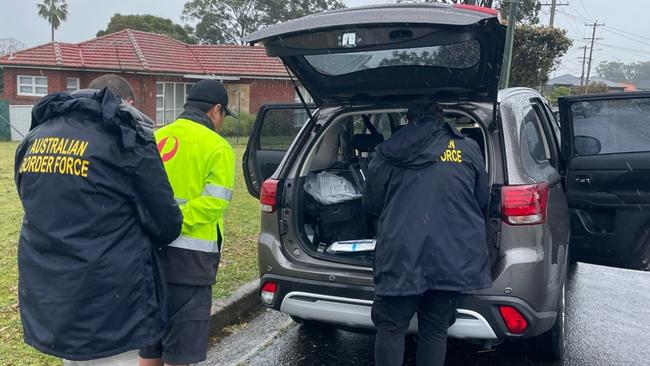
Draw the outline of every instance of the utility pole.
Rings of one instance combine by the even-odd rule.
[[[585,94],[587,94],[588,93],[590,73],[593,57],[594,44],[596,40],[601,40],[604,38],[596,38],[595,36],[597,27],[606,25],[603,23],[598,24],[597,21],[592,24],[585,24],[585,26],[592,26],[593,28],[592,33],[592,37],[590,38],[584,38],[588,40],[590,39],[591,41],[589,56],[588,62],[587,73],[585,84]]]
[[[583,56],[579,59],[581,59],[582,68],[580,80],[580,86],[581,88],[584,84],[585,68],[586,61],[587,59],[586,54],[588,47],[587,45],[579,47],[579,49],[583,49]]]
[[[539,5],[544,6],[551,6],[551,8],[549,26],[552,27],[554,26],[554,19],[557,5],[558,6],[567,6],[570,4],[568,3],[557,3],[557,0],[552,0],[551,4],[547,3],[543,3]]]
[[[514,39],[514,34],[516,26],[516,20],[517,0],[509,0],[509,5],[508,24],[506,36],[506,42],[504,52],[503,62],[501,76],[501,89],[509,88],[511,66],[512,58],[512,54]]]

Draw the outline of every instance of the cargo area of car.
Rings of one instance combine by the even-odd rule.
[[[340,115],[327,125],[314,139],[306,153],[299,168],[293,203],[295,226],[299,231],[300,240],[306,253],[316,258],[353,265],[373,266],[378,218],[364,211],[362,204],[363,189],[369,164],[375,154],[375,148],[406,124],[406,111],[401,109],[387,110],[365,111],[353,112]],[[448,105],[445,109],[445,119],[467,136],[477,142],[487,157],[487,141],[484,126],[461,108],[456,109]],[[486,166],[489,172],[489,166],[486,159]]]

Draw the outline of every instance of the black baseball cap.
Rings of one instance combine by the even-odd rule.
[[[187,101],[193,101],[205,103],[212,105],[220,104],[227,115],[234,116],[232,112],[228,107],[228,94],[226,89],[222,83],[216,80],[210,79],[206,79],[200,81],[193,85],[188,94]]]

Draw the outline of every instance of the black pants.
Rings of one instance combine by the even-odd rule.
[[[168,284],[169,293],[168,306],[170,318],[162,338],[160,341],[148,347],[141,349],[139,353],[140,357],[147,359],[156,359],[161,358],[165,364],[181,365],[201,362],[206,359],[208,344],[210,320],[210,313],[212,301],[212,293],[211,286],[196,286],[172,284]]]
[[[382,296],[376,295],[372,309],[372,319],[377,331],[375,345],[375,366],[402,366],[404,355],[405,336],[412,318],[417,311],[419,333],[416,359],[418,366],[443,366],[445,361],[447,341],[447,330],[455,322],[456,314],[457,293],[453,292],[429,290],[422,295],[410,296]]]

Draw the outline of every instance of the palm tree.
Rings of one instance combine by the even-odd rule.
[[[51,32],[52,42],[54,42],[54,34],[55,30],[59,27],[62,22],[66,21],[68,13],[68,10],[66,0],[43,0],[43,4],[37,4],[38,12],[39,16],[47,20],[51,25]]]

